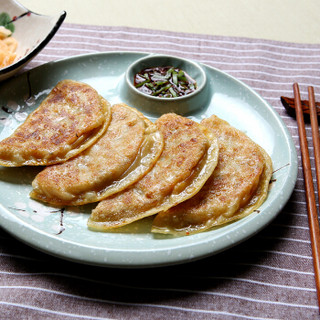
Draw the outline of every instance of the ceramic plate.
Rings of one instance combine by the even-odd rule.
[[[89,231],[86,224],[90,211],[90,206],[75,208],[68,208],[64,211],[44,205],[29,198],[28,194],[31,190],[31,182],[39,169],[31,168],[0,168],[0,225],[11,234],[25,243],[49,254],[81,263],[113,267],[146,267],[168,265],[187,262],[221,252],[251,237],[271,222],[287,202],[293,190],[297,175],[297,156],[292,139],[284,124],[276,112],[254,91],[238,80],[218,70],[208,66],[204,66],[212,93],[205,109],[189,115],[198,121],[213,114],[217,115],[244,132],[264,148],[271,156],[275,170],[271,189],[267,199],[260,209],[260,213],[254,213],[243,219],[225,226],[191,236],[177,238],[164,235],[158,235],[150,233],[151,217],[114,232],[104,233]],[[85,82],[97,89],[99,93],[112,103],[125,102],[122,95],[125,72],[130,63],[148,54],[129,52],[111,52],[78,56],[46,64],[29,71],[17,77],[4,82],[0,89],[0,139],[7,137],[46,96],[59,80],[68,78]]]

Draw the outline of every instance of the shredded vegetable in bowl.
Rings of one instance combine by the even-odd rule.
[[[145,69],[135,75],[134,82],[135,87],[139,90],[149,95],[160,97],[168,98],[172,98],[186,95],[191,93],[196,90],[197,86],[196,81],[189,76],[186,72],[178,68],[175,68],[171,66],[167,66],[165,67],[154,67]]]
[[[13,30],[14,32],[14,27],[13,25],[10,21],[10,17],[5,13],[1,13],[0,16],[0,69],[5,67],[13,63],[15,60],[17,56],[16,51],[18,44],[17,40],[13,37],[12,36]]]

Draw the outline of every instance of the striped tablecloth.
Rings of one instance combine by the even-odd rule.
[[[183,265],[152,269],[115,269],[87,266],[61,260],[39,252],[17,241],[5,231],[0,228],[0,319],[182,319],[221,319],[225,320],[246,319],[315,319],[319,317],[306,209],[303,174],[299,165],[298,179],[292,197],[284,209],[270,225],[257,235],[232,249],[206,259]],[[238,78],[253,88],[273,106],[283,119],[293,137],[300,156],[296,121],[287,115],[280,102],[279,96],[292,96],[292,83],[299,82],[302,98],[307,98],[307,85],[313,85],[317,94],[315,99],[320,100],[320,45],[297,44],[254,39],[201,35],[119,27],[104,27],[64,24],[46,48],[28,65],[27,69],[62,58],[87,53],[110,51],[136,51],[166,53],[193,59],[222,70]],[[308,126],[307,133],[310,141],[312,132]]]

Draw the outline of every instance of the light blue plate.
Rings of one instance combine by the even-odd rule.
[[[68,208],[63,212],[30,199],[28,195],[31,190],[31,182],[39,169],[31,168],[0,168],[0,225],[15,237],[31,246],[54,256],[82,263],[113,267],[146,267],[167,265],[187,262],[221,252],[251,237],[271,222],[286,204],[294,188],[297,176],[297,157],[295,147],[287,129],[277,113],[254,91],[238,80],[220,71],[208,66],[204,66],[212,93],[205,109],[189,116],[197,121],[214,114],[226,120],[232,125],[243,131],[266,150],[272,158],[275,172],[270,192],[259,213],[254,213],[243,219],[228,225],[195,235],[176,238],[169,236],[152,234],[150,230],[151,218],[137,222],[116,232],[104,233],[89,231],[85,226],[92,206],[86,206],[79,208]],[[97,89],[99,93],[112,103],[127,102],[121,95],[125,72],[130,63],[148,54],[128,52],[113,52],[78,56],[43,65],[5,82],[0,87],[0,139],[6,138],[45,97],[58,81],[68,78],[85,82]]]

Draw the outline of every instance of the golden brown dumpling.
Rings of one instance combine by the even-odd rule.
[[[272,174],[272,163],[270,158],[265,151],[242,132],[236,129],[223,120],[213,115],[209,118],[202,121],[201,124],[210,130],[218,137],[219,147],[219,157],[218,164],[212,175],[200,191],[192,198],[166,211],[160,212],[153,221],[152,232],[175,234],[176,235],[186,235],[198,232],[242,218],[250,214],[262,204],[267,196],[269,184]]]
[[[162,154],[150,172],[135,184],[123,191],[105,199],[99,203],[97,207],[93,210],[88,222],[89,228],[96,230],[105,230],[125,225],[171,207],[189,198],[198,192],[208,178],[212,173],[217,163],[218,155],[218,149],[217,140],[215,136],[211,131],[191,120],[175,114],[165,114],[158,119],[155,123],[158,128],[163,135],[164,139],[164,148]]]
[[[34,189],[30,194],[32,198],[57,205],[80,205],[98,201],[124,189],[144,176],[153,166],[161,154],[163,147],[163,137],[155,125],[135,109],[131,108],[124,104],[113,105],[110,126],[96,143],[77,156],[64,163],[51,166],[46,168],[36,176],[32,184]]]
[[[12,135],[0,142],[0,165],[11,167],[30,165],[28,166],[49,165],[63,162],[81,152],[91,145],[101,136],[108,126],[110,121],[110,106],[108,102],[100,96],[93,88],[86,84],[70,80],[63,80],[56,85],[44,101],[40,104],[38,108],[29,115],[23,124],[18,127]]]

